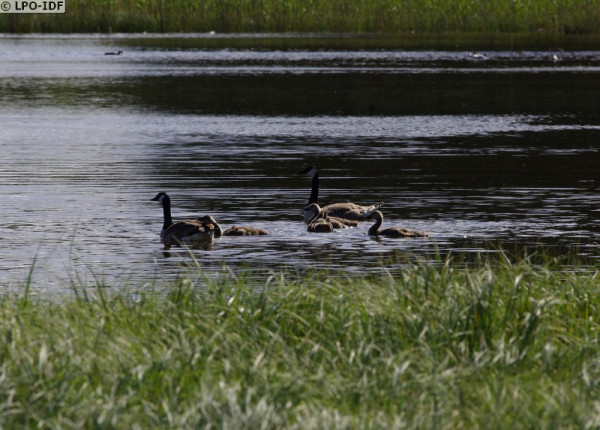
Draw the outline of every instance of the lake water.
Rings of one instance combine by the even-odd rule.
[[[559,254],[575,250],[592,265],[599,259],[600,207],[599,175],[600,113],[600,55],[598,43],[551,45],[542,41],[524,49],[496,48],[475,53],[462,43],[451,49],[386,43],[366,44],[364,39],[315,35],[268,37],[264,35],[10,36],[0,36],[0,189],[3,201],[0,234],[0,289],[20,292],[35,260],[31,289],[35,292],[68,290],[71,282],[122,287],[173,280],[195,257],[207,275],[246,266],[299,270],[316,267],[354,272],[387,269],[386,257],[420,256],[430,260],[437,253],[465,256],[494,251],[497,242],[509,249],[539,249]],[[310,163],[320,169],[320,204],[349,200],[366,204],[384,200],[384,226],[400,226],[430,232],[427,240],[372,239],[366,235],[370,223],[330,234],[308,234],[301,218],[310,193],[311,179],[294,173]],[[267,228],[271,236],[217,239],[211,247],[189,250],[173,247],[167,253],[158,242],[163,210],[150,200],[160,190],[171,194],[175,220],[211,214],[225,227],[236,224]],[[106,57],[105,52],[123,50],[123,55]]]

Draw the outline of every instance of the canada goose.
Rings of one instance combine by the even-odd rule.
[[[334,228],[333,224],[329,222],[328,218],[322,211],[320,207],[316,203],[312,203],[304,209],[305,214],[307,213],[311,214],[307,227],[307,231],[310,232],[322,233],[333,232]]]
[[[380,230],[379,229],[383,221],[383,214],[379,211],[376,210],[365,214],[367,219],[374,219],[376,222],[370,227],[368,231],[368,235],[373,236],[384,236],[392,238],[407,238],[428,237],[427,233],[419,231],[414,231],[403,228],[397,227],[393,227]]]
[[[305,213],[310,213],[309,224],[313,223],[316,221],[321,223],[324,221],[331,224],[333,228],[338,229],[342,229],[350,227],[355,227],[359,225],[359,221],[344,219],[327,215],[317,203],[312,203],[304,209]]]
[[[307,226],[307,231],[313,233],[327,233],[335,231],[333,225],[324,218],[315,217],[315,219],[311,220]]]
[[[213,217],[209,215],[206,215],[198,218],[199,221],[214,225],[214,237],[229,236],[239,236],[262,235],[269,235],[270,233],[266,230],[259,228],[244,226],[234,226],[222,231],[220,225],[215,221]]]
[[[107,52],[103,55],[120,55],[124,52],[121,50],[120,50],[116,52]]]
[[[307,231],[313,233],[326,233],[333,232],[334,228],[332,224],[328,222],[324,219],[320,218],[312,222],[307,225]]]
[[[171,209],[170,198],[168,194],[164,192],[160,192],[150,201],[156,201],[162,204],[163,208],[164,221],[162,229],[160,233],[161,242],[167,247],[183,243],[198,242],[202,242],[211,243],[213,239],[215,227],[211,223],[207,223],[197,220],[181,221],[173,223],[171,215]]]
[[[350,202],[344,203],[336,203],[325,206],[321,208],[322,212],[329,216],[347,220],[360,221],[365,221],[364,212],[372,211],[383,205],[383,203],[378,203],[371,206],[363,206]],[[312,178],[312,189],[308,204],[318,203],[319,184],[318,175],[318,170],[313,166],[308,166],[296,173],[298,174],[306,174]],[[307,224],[314,214],[305,209],[304,214],[304,220]]]

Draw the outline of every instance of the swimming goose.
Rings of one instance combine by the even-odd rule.
[[[107,52],[103,55],[120,55],[124,52],[121,50],[120,50],[116,52]]]
[[[323,213],[320,207],[316,203],[312,203],[304,209],[304,213],[310,213],[311,215],[307,225],[307,232],[322,233],[333,232],[334,228],[332,223],[328,220],[327,216]]]
[[[307,231],[313,233],[326,233],[333,232],[334,228],[332,224],[323,218],[315,217],[315,219],[311,220],[307,226]]]
[[[327,215],[317,203],[312,203],[305,208],[304,212],[310,214],[308,224],[316,222],[322,223],[325,222],[331,224],[333,228],[337,229],[341,229],[349,227],[354,227],[358,226],[359,222],[351,220],[344,219]]]
[[[270,233],[266,230],[259,228],[244,226],[234,226],[222,231],[220,225],[215,221],[213,217],[209,215],[206,215],[198,218],[199,221],[214,225],[214,237],[229,236],[238,236],[261,235],[269,235]]]
[[[367,219],[374,219],[375,223],[370,227],[368,231],[368,235],[373,236],[383,236],[393,238],[407,238],[428,237],[427,233],[419,231],[414,231],[403,228],[397,227],[393,227],[380,230],[379,229],[383,221],[383,214],[379,211],[375,210],[365,214]]]
[[[378,203],[371,206],[363,206],[350,202],[344,203],[336,203],[325,206],[321,208],[321,211],[330,216],[346,220],[361,221],[365,221],[364,212],[372,211],[383,205],[383,203]],[[318,170],[313,166],[308,166],[296,173],[298,174],[305,174],[312,178],[312,189],[308,204],[318,203],[319,184],[318,175]],[[307,224],[314,214],[305,210],[304,213],[304,220]]]
[[[150,201],[156,201],[162,204],[163,208],[164,221],[162,229],[160,233],[161,242],[167,247],[184,243],[199,242],[212,243],[215,228],[214,225],[197,220],[180,221],[173,224],[171,213],[171,209],[170,198],[168,194],[164,192],[160,192]]]

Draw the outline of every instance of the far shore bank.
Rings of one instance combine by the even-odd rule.
[[[434,0],[400,0],[378,1],[356,0],[324,0],[317,2],[266,0],[257,1],[209,0],[201,2],[185,0],[144,0],[115,2],[74,0],[67,2],[65,14],[0,14],[0,33],[202,33],[206,32],[233,33],[324,32],[400,34],[409,32],[428,33],[457,32],[474,33],[503,33],[600,34],[600,11],[596,3],[588,0],[558,1],[523,0],[516,2],[512,0],[499,0],[494,2]]]

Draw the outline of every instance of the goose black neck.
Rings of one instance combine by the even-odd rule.
[[[163,211],[164,219],[163,229],[165,230],[173,224],[172,220],[171,211],[170,198],[166,195],[162,203],[163,207]]]
[[[217,238],[222,237],[222,233],[223,233],[221,228],[219,224],[215,222],[214,225],[214,237]]]
[[[307,224],[310,224],[317,221],[318,219],[323,218],[323,219],[327,217],[325,215],[322,210],[317,212],[312,212],[310,217],[308,221],[307,220]]]
[[[368,231],[368,235],[375,236],[377,236],[378,232],[378,228],[379,229],[381,225],[383,220],[382,217],[379,217],[375,218],[376,222],[370,227]]]
[[[319,183],[318,177],[318,173],[315,173],[312,179],[312,189],[308,204],[317,203],[318,203]]]

